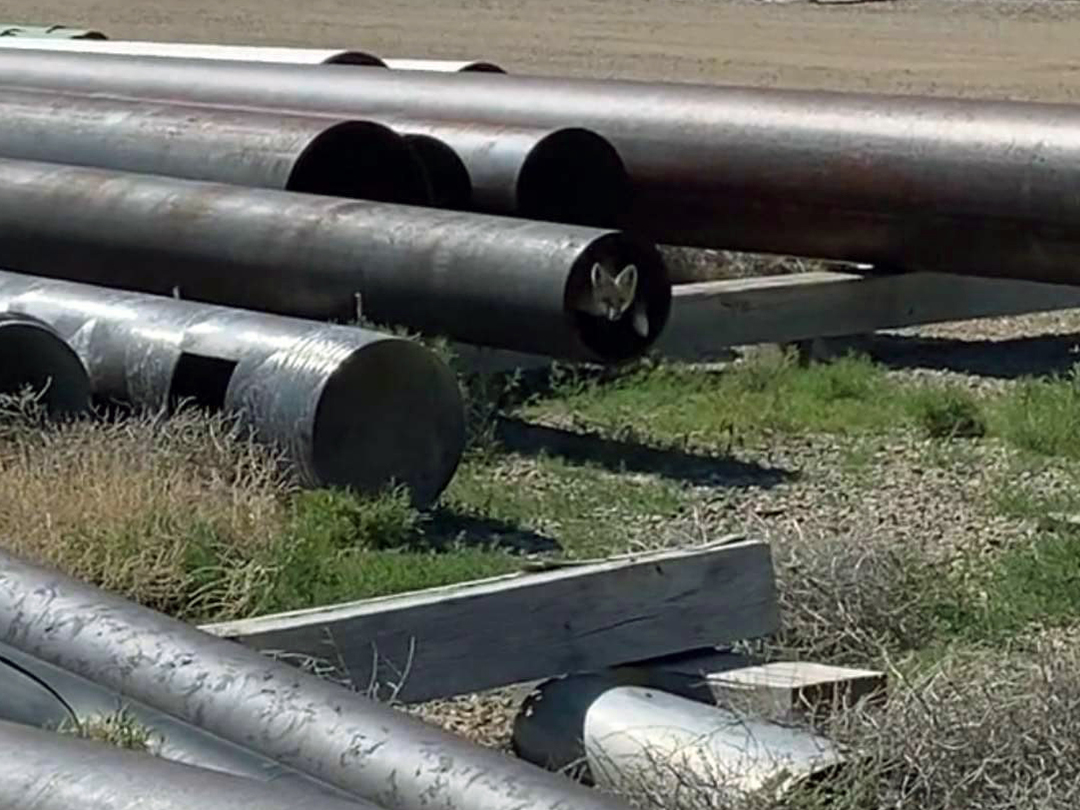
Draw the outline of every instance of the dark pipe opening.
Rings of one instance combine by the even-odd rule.
[[[170,407],[174,408],[181,404],[191,405],[216,411],[224,407],[226,395],[237,362],[220,358],[187,353],[182,353],[175,367],[170,385],[169,398]]]
[[[619,153],[606,139],[588,129],[569,128],[556,131],[540,140],[523,163],[518,179],[518,214],[526,218],[603,227],[618,227],[623,223],[627,210],[630,188],[629,178]]]
[[[429,203],[431,196],[422,164],[417,156],[401,136],[383,125],[364,121],[349,121],[330,126],[311,141],[295,163],[286,188],[290,191],[393,203],[421,205]]]
[[[87,374],[82,362],[68,344],[47,325],[28,318],[6,318],[0,315],[0,394],[17,395],[27,388],[34,394],[39,396],[47,414],[51,416],[81,413],[90,406],[90,386]]]
[[[468,211],[472,195],[471,180],[466,166],[454,150],[444,142],[432,136],[416,134],[405,134],[404,138],[424,168],[431,192],[431,203],[434,207],[455,210]]]
[[[345,51],[329,58],[322,64],[331,65],[343,65],[360,66],[379,67],[386,68],[387,66],[383,60],[373,54],[357,51]]]
[[[571,271],[564,298],[568,315],[576,321],[578,337],[587,348],[604,362],[620,362],[641,356],[655,341],[666,325],[670,313],[672,293],[667,269],[659,252],[653,245],[640,242],[621,233],[609,233],[594,241],[578,258]],[[591,272],[593,264],[598,262],[606,266],[613,274],[630,264],[636,265],[638,275],[638,283],[633,301],[622,317],[614,321],[580,311],[573,304],[591,290]],[[644,314],[648,324],[647,334],[643,336],[633,327],[635,314]]]
[[[461,68],[461,72],[471,72],[494,73],[505,74],[506,72],[503,68],[493,63],[481,61],[473,62]]]

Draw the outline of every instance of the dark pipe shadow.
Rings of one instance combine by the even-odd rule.
[[[926,369],[958,372],[978,376],[1003,379],[1014,379],[1027,376],[1048,376],[1067,373],[1080,361],[1080,332],[1061,335],[1048,335],[995,341],[942,338],[928,338],[881,334],[852,341],[852,346],[872,360],[892,369]]]
[[[430,512],[424,535],[425,544],[436,549],[445,548],[456,543],[473,547],[496,548],[523,554],[541,554],[561,551],[563,546],[555,539],[501,520],[465,514],[443,507],[439,507]]]
[[[772,487],[795,479],[799,474],[788,470],[772,468],[728,458],[694,454],[678,450],[658,448],[524,422],[516,419],[501,418],[497,423],[496,438],[504,450],[524,455],[548,455],[579,464],[597,464],[613,472],[634,472],[654,474],[696,485],[735,487]]]

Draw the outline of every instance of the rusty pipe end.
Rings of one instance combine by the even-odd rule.
[[[405,134],[403,137],[412,149],[425,171],[431,192],[431,203],[434,207],[464,211],[469,209],[472,196],[472,183],[466,166],[456,152],[444,142],[434,137],[420,134]]]
[[[572,127],[555,130],[538,141],[522,165],[518,178],[518,210],[520,216],[544,221],[569,223],[601,227],[618,227],[624,223],[630,191],[628,174],[617,150],[607,139],[588,129]]]
[[[72,415],[84,412],[90,407],[90,384],[85,367],[73,349],[49,325],[28,316],[16,315],[0,315],[0,394],[16,394],[27,387],[40,396],[47,413],[51,416]]]
[[[590,242],[573,263],[566,286],[564,301],[568,315],[573,318],[579,341],[599,362],[616,363],[634,359],[645,353],[663,330],[670,315],[672,295],[671,284],[665,263],[656,247],[620,232],[609,232]]]
[[[431,196],[423,165],[403,137],[384,125],[368,121],[344,121],[329,126],[312,140],[296,160],[286,186],[289,191],[402,204],[428,204]]]

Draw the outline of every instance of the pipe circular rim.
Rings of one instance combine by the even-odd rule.
[[[25,316],[0,316],[0,394],[18,394],[26,385],[40,395],[42,403],[50,416],[75,414],[87,411],[90,405],[91,387],[86,369],[75,351],[47,324]]]
[[[463,401],[456,376],[434,353],[413,341],[390,337],[367,344],[347,357],[324,384],[316,411],[312,439],[312,457],[315,475],[325,485],[351,487],[367,492],[377,492],[392,482],[407,487],[415,505],[423,507],[433,502],[452,479],[464,450],[466,433]]]

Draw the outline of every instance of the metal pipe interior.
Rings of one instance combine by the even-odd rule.
[[[143,101],[3,88],[0,92],[0,157],[97,167],[334,196],[416,204],[430,200],[424,170],[404,139],[387,127],[373,122],[188,105],[158,104]]]
[[[305,772],[392,810],[428,810],[432,807],[526,810],[572,807],[576,810],[626,810],[625,804],[497,751],[481,748],[391,707],[163,615],[0,551],[0,640],[34,656]]]
[[[85,39],[47,39],[35,37],[0,38],[0,48],[15,50],[38,50],[110,55],[157,56],[166,58],[205,59],[311,65],[330,64],[375,67],[386,67],[384,61],[370,53],[348,49],[323,49],[269,46],[225,45],[221,44],[110,40],[101,38]]]
[[[0,395],[19,395],[27,390],[37,398],[47,413],[56,416],[81,413],[89,409],[90,402],[90,385],[86,369],[77,354],[54,329],[45,323],[23,315],[4,314],[0,311]]]
[[[0,721],[0,792],[5,810],[190,810],[197,807],[201,810],[295,810],[298,806],[314,810],[379,810],[375,805],[361,800],[337,798],[278,784],[273,785],[172,762],[141,752],[120,749],[116,746]]]
[[[208,102],[342,113],[388,114],[542,127],[582,126],[609,139],[623,158],[634,189],[633,210],[628,226],[659,242],[831,258],[907,269],[1004,276],[1076,284],[1074,223],[1080,216],[1080,200],[1070,192],[1080,179],[1080,107],[1050,104],[619,81],[401,71],[341,71],[332,76],[306,67],[0,51],[0,73],[8,83],[68,87],[160,98],[195,98]]]
[[[295,788],[349,799],[351,795],[305,774],[215,736],[204,730],[140,703],[7,645],[0,644],[0,720],[47,730],[67,729],[74,730],[100,719],[115,715],[121,709],[147,733],[148,748],[155,755],[171,761],[264,782],[289,785]]]
[[[430,505],[451,480],[465,446],[464,408],[456,377],[444,363],[419,343],[368,330],[320,323],[0,271],[0,311],[39,318],[78,347],[96,397],[156,409],[186,402],[239,415],[257,439],[282,448],[304,484],[311,486],[344,486],[375,493],[394,482],[407,487],[417,505]]]
[[[430,187],[432,207],[456,210],[469,210],[472,198],[472,186],[468,170],[462,160],[450,146],[437,138],[428,135],[403,133],[404,138],[424,168]]]
[[[501,126],[479,123],[385,117],[377,119],[400,133],[436,138],[454,150],[468,171],[472,192],[470,208],[479,212],[515,216],[549,222],[562,222],[603,227],[615,227],[626,218],[626,205],[630,195],[629,179],[621,158],[610,142],[590,130],[573,127],[550,129]]]
[[[615,363],[641,355],[655,340],[669,316],[671,290],[664,264],[655,248],[620,232],[443,210],[322,197],[53,164],[0,160],[0,231],[20,237],[0,240],[0,266],[28,273],[262,311],[321,320],[354,320],[359,305],[366,319],[452,340],[568,359]]]

